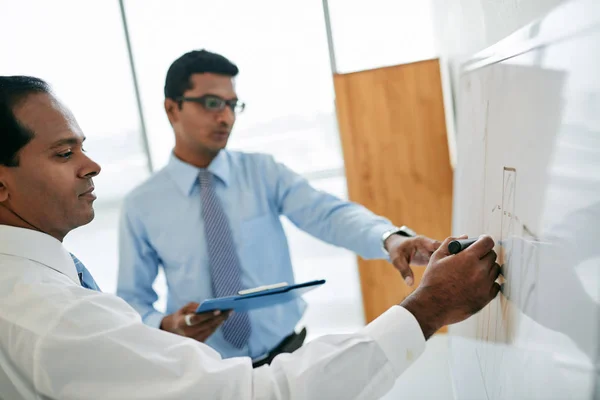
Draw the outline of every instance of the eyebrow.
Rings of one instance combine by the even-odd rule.
[[[213,93],[207,92],[209,93],[206,93],[201,96],[198,97],[202,97],[207,96],[217,97],[224,100],[230,100],[228,101],[237,100],[235,101],[239,100],[236,94],[233,98],[227,99],[222,96]]]
[[[86,139],[86,137],[83,137],[83,139],[76,138],[74,137],[69,137],[71,138],[67,138],[61,139],[55,142],[51,145],[50,149],[54,149],[65,145],[77,145],[84,142]]]

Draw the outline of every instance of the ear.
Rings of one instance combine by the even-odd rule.
[[[177,102],[172,99],[168,98],[166,98],[164,102],[165,111],[169,120],[169,121],[172,126],[176,123],[178,122],[179,116],[179,106]]]
[[[1,203],[5,202],[8,198],[9,196],[9,192],[7,182],[7,167],[3,166],[0,166],[0,203]]]

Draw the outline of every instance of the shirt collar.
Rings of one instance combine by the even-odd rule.
[[[201,169],[185,162],[181,160],[171,152],[171,154],[167,169],[170,175],[177,185],[187,197],[190,195],[194,187],[198,181],[198,176]],[[211,163],[207,169],[227,186],[229,185],[230,175],[230,169],[227,157],[228,157],[226,150],[221,150]]]
[[[50,235],[34,230],[4,225],[0,225],[0,254],[8,255],[27,259],[42,264],[67,276],[77,284],[79,284],[78,275],[73,261],[68,251],[64,248],[62,243]]]

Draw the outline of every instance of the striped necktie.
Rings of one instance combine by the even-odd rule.
[[[70,253],[75,265],[79,278],[81,285],[85,288],[98,291],[101,291],[91,274],[79,259],[74,255]]]
[[[212,174],[206,170],[201,170],[199,174],[202,208],[206,240],[212,280],[213,293],[215,297],[222,297],[236,295],[238,291],[243,289],[241,282],[241,270],[240,261],[234,243],[232,234],[227,217],[224,212],[221,204],[214,191]],[[242,348],[247,342],[251,332],[250,320],[246,312],[237,312],[224,322],[222,327],[224,338],[236,348]]]

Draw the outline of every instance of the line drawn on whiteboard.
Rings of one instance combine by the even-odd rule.
[[[503,180],[502,203],[501,207],[502,211],[501,230],[501,238],[504,239],[512,233],[513,223],[515,211],[516,185],[517,173],[516,168],[504,167],[503,172]]]
[[[475,349],[489,400],[501,399],[506,390],[497,380],[498,374],[503,370],[506,356],[504,345],[510,345],[517,335],[527,340],[530,336],[531,325],[525,324],[519,314],[535,314],[538,304],[536,283],[539,271],[539,247],[542,243],[534,232],[517,214],[517,169],[504,166],[502,172],[502,186],[500,204],[493,206],[488,217],[488,223],[499,228],[498,262],[503,268],[503,276],[498,279],[504,285],[501,295],[481,311],[478,317],[476,334],[479,343]]]
[[[502,202],[501,207],[502,211],[501,224],[501,247],[499,264],[503,267],[504,280],[502,296],[505,296],[500,300],[501,306],[500,312],[501,316],[496,322],[500,324],[500,336],[503,340],[501,341],[507,341],[511,327],[509,305],[506,300],[510,298],[512,286],[511,272],[512,256],[512,246],[506,246],[507,243],[514,234],[515,222],[516,217],[515,213],[516,193],[517,173],[516,168],[508,167],[503,167],[503,181]],[[498,332],[498,326],[496,326],[496,332]]]
[[[523,297],[522,304],[522,310],[527,313],[533,311],[529,309],[535,305],[532,298],[535,293],[537,277],[537,268],[539,265],[539,260],[538,247],[535,242],[529,242],[531,246],[530,251],[521,272],[521,282],[523,286],[522,293]],[[532,279],[526,279],[530,277]]]
[[[488,348],[484,354],[486,359],[484,372],[485,384],[490,390],[489,399],[494,400],[498,391],[496,387],[497,373],[502,368],[503,354],[503,349],[499,344],[507,342],[511,316],[506,294],[510,291],[510,280],[504,280],[504,291],[489,306],[488,324],[491,328],[488,334]],[[510,266],[513,258],[512,247],[505,245],[515,233],[516,227],[515,219],[517,180],[517,169],[504,166],[502,173],[502,180],[501,203],[497,208],[500,212],[498,216],[500,220],[499,265]]]

